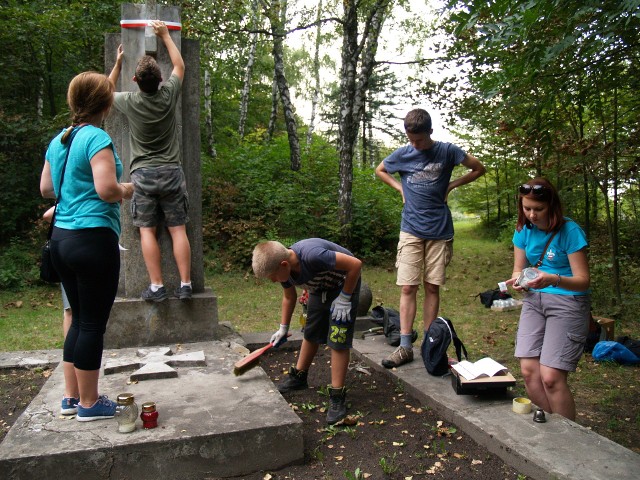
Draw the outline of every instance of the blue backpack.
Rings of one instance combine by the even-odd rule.
[[[435,376],[443,376],[449,372],[449,364],[447,350],[453,340],[458,361],[461,361],[461,353],[464,352],[464,358],[468,359],[466,348],[462,342],[458,337],[452,323],[449,319],[442,317],[437,317],[431,324],[424,337],[421,348],[421,353],[424,365],[428,373]]]

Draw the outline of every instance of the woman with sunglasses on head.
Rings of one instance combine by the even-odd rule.
[[[562,207],[556,188],[545,178],[535,178],[519,187],[517,226],[513,237],[514,249],[514,266],[512,278],[506,282],[516,290],[524,293],[523,305],[517,333],[515,356],[519,358],[528,396],[540,409],[533,418],[537,421],[544,421],[544,411],[556,413],[575,421],[575,403],[567,382],[568,373],[575,370],[584,348],[590,315],[590,277],[586,250],[588,245],[584,231],[572,220],[563,216]],[[523,270],[534,264],[535,279],[527,279],[526,287],[519,285],[518,280]]]

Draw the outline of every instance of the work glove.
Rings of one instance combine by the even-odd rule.
[[[331,306],[332,318],[336,324],[347,324],[352,322],[352,319],[350,318],[351,302],[351,297],[352,295],[341,292],[337,298],[333,302]]]
[[[288,337],[289,325],[281,324],[279,330],[271,336],[270,342],[276,347],[279,347],[282,343],[286,342]]]

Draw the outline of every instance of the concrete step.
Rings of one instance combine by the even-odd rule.
[[[134,393],[137,405],[150,401],[156,402],[159,415],[157,429],[143,429],[139,418],[135,432],[124,434],[117,431],[117,421],[113,419],[88,422],[81,422],[61,416],[58,411],[65,387],[61,362],[40,392],[16,422],[0,445],[0,478],[7,480],[41,478],[67,478],[71,472],[74,478],[93,479],[195,479],[241,475],[261,470],[276,470],[286,465],[303,461],[302,423],[261,368],[255,368],[240,376],[233,375],[233,364],[242,357],[230,347],[229,342],[214,341],[201,343],[184,344],[174,349],[181,355],[204,351],[207,366],[172,366],[178,373],[178,377],[143,380],[130,384],[131,371],[122,371],[108,375],[101,373],[100,390],[114,401],[119,393]],[[103,364],[137,357],[138,349],[104,350]]]

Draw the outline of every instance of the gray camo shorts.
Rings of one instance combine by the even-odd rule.
[[[131,174],[131,180],[135,186],[131,204],[131,213],[134,226],[139,227],[156,227],[164,215],[166,227],[182,226],[188,222],[189,201],[184,174],[181,166],[169,165],[160,167],[135,169]]]

